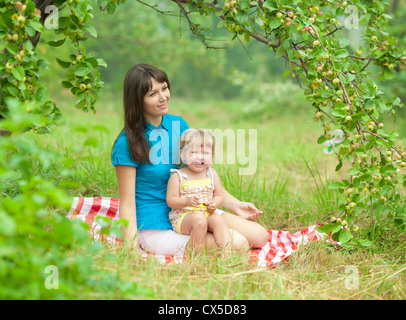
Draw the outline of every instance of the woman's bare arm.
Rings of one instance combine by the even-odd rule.
[[[119,213],[120,219],[124,219],[128,220],[128,224],[126,228],[122,227],[122,231],[123,239],[138,246],[136,235],[137,231],[136,210],[135,196],[136,180],[136,168],[132,166],[120,165],[115,166],[115,167],[118,184],[119,196],[120,201],[119,204]]]
[[[233,212],[239,216],[245,219],[251,220],[255,220],[264,213],[262,211],[257,209],[252,203],[240,201],[229,193],[228,192],[227,190],[223,189],[224,195],[224,197],[223,206],[229,210]]]

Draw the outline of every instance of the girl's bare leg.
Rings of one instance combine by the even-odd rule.
[[[201,250],[205,242],[205,238],[207,233],[207,220],[203,215],[194,213],[190,213],[184,217],[182,222],[181,229],[182,234],[190,234],[190,239],[188,245],[193,249]]]
[[[221,250],[222,254],[228,255],[232,249],[232,243],[233,239],[229,228],[225,220],[220,216],[216,214],[212,214],[207,217],[208,231],[212,232],[213,235],[218,248]]]

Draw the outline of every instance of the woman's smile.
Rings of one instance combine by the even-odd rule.
[[[144,106],[143,113],[146,121],[154,125],[158,126],[161,122],[163,115],[167,114],[168,110],[168,103],[170,99],[170,91],[167,83],[165,82],[161,83],[153,78],[151,79],[152,87],[147,93],[144,98]]]

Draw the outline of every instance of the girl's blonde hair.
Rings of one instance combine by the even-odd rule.
[[[202,146],[206,146],[211,147],[213,156],[214,156],[215,144],[215,136],[210,130],[206,129],[201,129],[189,128],[180,136],[179,142],[180,150],[184,150],[187,146],[193,144],[198,143]],[[183,167],[186,165],[183,161],[181,156],[180,162],[181,160],[180,166]]]

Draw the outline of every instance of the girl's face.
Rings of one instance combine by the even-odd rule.
[[[162,116],[168,113],[168,104],[170,97],[170,91],[166,82],[160,83],[156,79],[152,78],[152,88],[148,91],[144,97],[143,106],[143,114],[147,122],[148,122],[158,127],[162,120]]]
[[[212,149],[211,145],[206,145],[202,146],[201,144],[196,144],[192,145],[187,145],[181,152],[181,156],[183,161],[192,171],[196,172],[200,172],[207,168],[208,166],[212,164]]]

